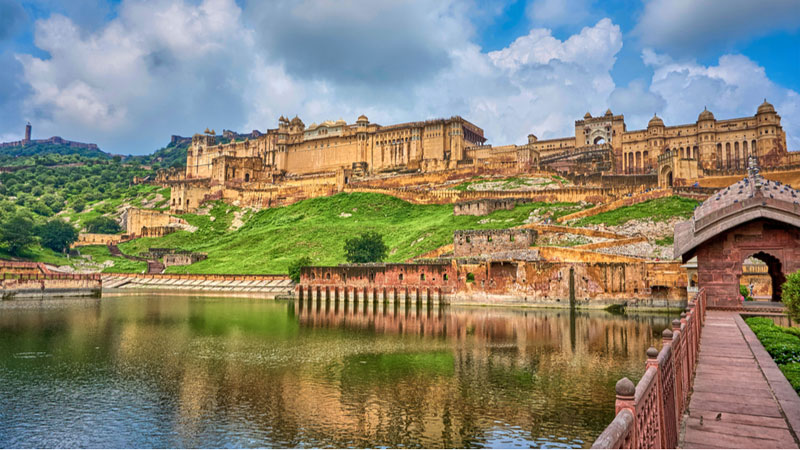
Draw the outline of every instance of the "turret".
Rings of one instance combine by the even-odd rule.
[[[28,122],[25,128],[25,136],[24,141],[25,143],[29,143],[31,141],[31,137],[32,127],[30,123],[31,122]]]
[[[537,136],[536,136],[533,134],[529,134],[528,137],[528,144],[533,144],[537,142],[538,140]]]
[[[774,143],[775,139],[780,137],[778,132],[779,124],[779,118],[775,110],[773,105],[768,102],[764,98],[764,102],[758,107],[756,115],[757,131],[757,147],[755,151],[757,156],[763,155],[774,147]]]

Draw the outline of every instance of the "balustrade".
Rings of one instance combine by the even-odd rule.
[[[593,444],[592,448],[646,448],[677,448],[681,417],[688,404],[688,394],[693,383],[702,328],[706,312],[706,293],[702,288],[694,301],[689,302],[687,311],[672,323],[672,329],[665,329],[662,334],[662,350],[658,351],[651,347],[647,352],[648,357],[645,374],[636,386],[627,378],[621,379],[616,386],[616,415],[614,419]]]

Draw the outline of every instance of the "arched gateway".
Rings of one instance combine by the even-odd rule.
[[[706,290],[709,306],[720,307],[735,307],[739,305],[739,287],[743,269],[743,261],[751,257],[765,262],[772,285],[772,300],[780,301],[781,285],[785,280],[785,275],[800,269],[800,192],[780,183],[767,180],[760,175],[757,159],[751,155],[749,162],[748,177],[712,195],[696,209],[691,219],[676,225],[674,251],[685,262],[697,256],[698,285]]]

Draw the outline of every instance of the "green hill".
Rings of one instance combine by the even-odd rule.
[[[383,235],[389,249],[388,262],[399,262],[425,253],[452,242],[453,231],[460,229],[490,229],[507,228],[523,224],[533,210],[552,211],[554,217],[576,211],[581,206],[565,203],[533,203],[521,205],[510,211],[497,211],[485,217],[453,216],[453,205],[415,205],[387,195],[361,193],[343,194],[306,200],[290,206],[269,209],[243,215],[239,208],[217,202],[207,215],[186,214],[181,216],[199,229],[194,233],[180,231],[161,238],[144,238],[121,244],[120,248],[126,253],[137,254],[151,247],[167,247],[208,253],[208,259],[189,266],[168,268],[169,272],[212,273],[286,273],[289,263],[302,256],[309,256],[315,264],[333,265],[345,262],[343,247],[345,240],[366,231],[375,231]],[[231,229],[236,214],[245,222],[239,229]]]
[[[111,155],[98,149],[93,149],[76,147],[72,147],[66,144],[44,143],[32,143],[25,145],[0,148],[0,164],[5,164],[16,159],[25,159],[25,157],[29,157],[47,155],[75,155],[90,158],[99,158],[106,159],[111,158]]]

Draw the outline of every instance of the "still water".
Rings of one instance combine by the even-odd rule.
[[[307,305],[252,299],[141,295],[87,300],[0,301],[0,447],[556,447],[588,447],[614,416],[614,384],[622,375],[638,380],[643,373],[646,348],[655,344],[672,317],[660,315],[625,316],[599,312],[473,308],[365,305]]]

